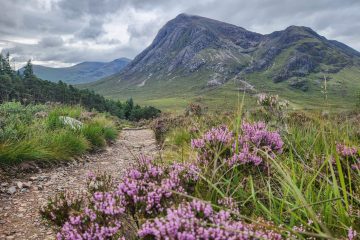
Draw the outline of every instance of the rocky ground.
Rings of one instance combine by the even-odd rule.
[[[134,162],[137,156],[141,153],[152,156],[156,154],[156,145],[152,130],[147,129],[130,129],[122,131],[120,137],[115,143],[102,152],[85,156],[80,160],[66,166],[62,166],[50,169],[42,170],[38,173],[34,174],[29,174],[18,178],[1,181],[0,186],[0,239],[55,239],[55,231],[42,220],[39,214],[39,208],[46,203],[48,198],[53,196],[58,192],[62,190],[83,191],[85,187],[86,176],[89,171],[95,172],[97,171],[106,172],[115,178],[119,178]]]

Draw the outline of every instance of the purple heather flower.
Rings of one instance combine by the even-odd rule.
[[[180,204],[177,208],[169,208],[165,217],[149,220],[142,225],[138,233],[141,238],[170,239],[188,240],[189,239],[216,239],[220,240],[231,239],[281,239],[281,235],[275,231],[266,229],[263,227],[250,224],[240,221],[233,221],[229,212],[223,210],[219,212],[214,211],[209,203],[193,200],[195,201]]]
[[[343,144],[339,143],[336,146],[336,150],[338,154],[342,157],[355,157],[353,156],[357,155],[358,151],[356,147],[349,147]]]
[[[278,132],[271,132],[266,129],[265,123],[259,122],[252,124],[246,122],[242,124],[242,134],[239,136],[238,141],[233,144],[233,148],[234,154],[229,160],[230,165],[251,163],[255,165],[260,165],[263,161],[263,156],[260,152],[264,152],[268,154],[273,157],[275,153],[282,153],[284,144]]]
[[[350,240],[354,240],[355,239],[357,235],[357,231],[352,229],[352,227],[350,227],[348,231],[348,239]]]
[[[123,195],[126,200],[126,206],[133,211],[135,209],[147,215],[152,215],[163,211],[167,204],[171,203],[173,198],[173,192],[178,192],[185,193],[189,186],[198,179],[197,173],[198,171],[194,165],[173,163],[172,165],[166,166],[157,165],[154,161],[143,156],[139,164],[139,168],[134,170],[130,170],[118,187],[118,194]]]

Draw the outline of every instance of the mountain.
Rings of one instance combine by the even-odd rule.
[[[33,65],[33,68],[35,75],[42,79],[57,82],[60,80],[66,83],[71,84],[89,83],[111,75],[120,71],[132,60],[125,58],[120,58],[109,62],[83,62],[70,67],[60,68],[55,68],[47,67],[39,65]],[[24,71],[21,68],[20,71]]]
[[[333,40],[329,40],[307,27],[297,26],[290,26],[284,30],[265,35],[249,31],[241,27],[207,18],[184,14],[180,14],[162,27],[149,47],[142,52],[119,73],[90,84],[86,86],[110,97],[116,98],[135,97],[146,102],[172,104],[179,101],[204,99],[215,102],[220,99],[237,97],[239,91],[246,91],[251,93],[266,92],[275,92],[293,100],[297,104],[304,103],[304,96],[310,105],[314,103],[315,98],[319,104],[319,98],[324,99],[323,94],[328,94],[330,100],[338,104],[343,104],[341,99],[354,97],[355,91],[360,90],[360,53],[342,43]],[[326,77],[327,92],[322,91]]]

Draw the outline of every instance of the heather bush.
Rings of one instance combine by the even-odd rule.
[[[277,132],[267,131],[265,123],[259,122],[252,124],[244,122],[241,127],[241,131],[236,138],[234,133],[227,128],[227,126],[221,126],[213,129],[207,132],[200,139],[191,139],[191,144],[193,148],[198,150],[198,160],[205,165],[210,162],[216,162],[218,160],[227,162],[227,164],[231,166],[236,165],[247,164],[249,163],[257,166],[264,162],[264,158],[268,155],[275,158],[275,153],[282,153],[283,142],[280,136]]]
[[[105,173],[95,172],[97,173],[89,172],[87,177],[87,181],[86,183],[87,187],[87,191],[89,194],[93,194],[97,192],[109,192],[114,189],[114,184],[112,176]]]
[[[260,94],[257,102],[259,106],[261,106],[264,111],[265,115],[265,121],[274,125],[278,127],[282,128],[282,130],[288,130],[287,127],[286,120],[287,122],[287,111],[286,111],[289,105],[289,102],[285,100],[280,100],[278,96],[279,95],[277,95]]]
[[[274,227],[270,225],[266,226],[258,224],[251,224],[238,220],[234,220],[231,216],[231,212],[225,210],[215,211],[210,204],[200,201],[195,200],[191,202],[181,204],[176,208],[171,208],[167,210],[166,216],[157,218],[150,220],[143,224],[139,232],[139,237],[146,239],[217,239],[221,240],[234,239],[282,239],[281,234],[274,230]]]
[[[194,103],[190,103],[187,107],[185,111],[185,116],[194,116],[199,117],[203,114],[203,110],[201,106],[198,104]]]
[[[79,213],[84,202],[85,196],[76,193],[74,192],[64,191],[59,193],[53,198],[49,198],[47,204],[40,209],[40,213],[43,218],[49,221],[58,226],[62,226],[69,219],[70,215]]]
[[[242,133],[238,136],[238,141],[233,144],[233,149],[235,153],[229,161],[229,165],[240,164],[245,164],[249,163],[253,164],[257,166],[264,163],[264,160],[268,155],[274,158],[276,153],[281,155],[283,148],[284,144],[278,132],[271,132],[266,129],[265,123],[259,122],[251,124],[244,122],[241,127]]]
[[[193,187],[198,178],[197,173],[197,168],[192,165],[186,165],[175,163],[168,166],[164,166],[157,163],[151,159],[140,155],[138,168],[130,170],[123,179],[122,183],[119,184],[118,191],[126,198],[126,207],[129,213],[136,218],[156,216],[174,203],[179,200],[179,196],[173,192],[185,194],[190,194],[194,191]]]
[[[57,235],[57,239],[62,239],[66,240],[75,239],[118,239],[122,236],[121,229],[122,224],[120,220],[125,212],[123,197],[115,192],[95,192],[91,198],[87,207],[80,213],[71,215],[63,225],[60,231]]]

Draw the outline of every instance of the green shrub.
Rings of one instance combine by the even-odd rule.
[[[82,133],[85,137],[91,144],[93,149],[100,148],[104,147],[106,144],[103,128],[99,123],[91,123],[84,125],[81,131]]]
[[[113,127],[105,127],[103,131],[104,131],[104,138],[108,141],[112,141],[116,139],[118,135],[118,134],[117,130]]]
[[[71,214],[75,212],[79,212],[84,200],[84,196],[77,194],[73,192],[60,192],[53,198],[49,198],[47,204],[40,209],[40,213],[43,218],[53,223],[58,226],[60,226],[66,222]]]
[[[56,160],[70,160],[73,156],[77,156],[82,154],[86,152],[90,147],[89,143],[85,137],[70,130],[60,130],[60,131],[48,133],[48,135],[45,139],[45,143],[51,152],[52,158]]]
[[[40,144],[37,139],[33,139],[29,140],[23,140],[15,142],[10,142],[0,143],[0,163],[5,164],[10,164],[8,165],[19,163],[24,161],[39,160],[46,160],[51,158],[51,151],[44,146]]]
[[[53,130],[57,129],[65,127],[64,126],[64,125],[60,118],[59,119],[60,115],[57,111],[51,111],[46,121],[46,125],[49,130]]]

